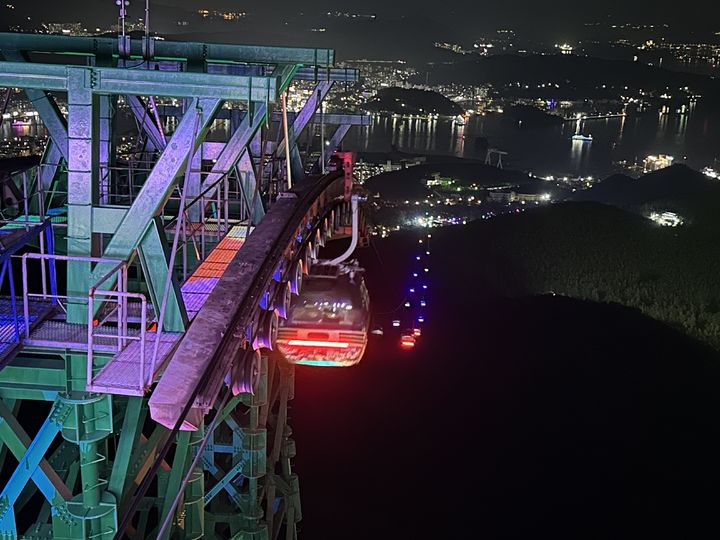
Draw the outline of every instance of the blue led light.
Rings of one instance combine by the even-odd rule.
[[[419,260],[417,261],[421,260],[421,257],[420,256],[416,256],[416,260]]]
[[[418,274],[417,273],[413,273],[413,277],[418,277]]]
[[[423,285],[423,289],[427,289],[429,287],[427,285]]]
[[[422,300],[420,304],[421,306],[422,307],[426,307],[426,303],[423,299],[423,302]]]
[[[424,318],[422,317],[418,317],[418,322],[420,323],[424,323]]]
[[[415,288],[411,288],[409,289],[410,293],[415,293]]]

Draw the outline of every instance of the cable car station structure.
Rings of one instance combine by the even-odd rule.
[[[75,37],[0,33],[0,88],[22,89],[46,127],[50,137],[40,165],[0,178],[4,193],[14,194],[0,215],[0,437],[0,539],[222,538],[253,539],[296,538],[301,512],[298,478],[291,468],[296,449],[288,421],[288,402],[294,397],[293,367],[273,354],[279,321],[324,242],[346,231],[352,219],[352,164],[347,158],[332,171],[331,157],[352,125],[368,125],[368,116],[325,114],[321,104],[333,85],[357,81],[357,71],[334,68],[333,50],[178,42],[149,39]],[[301,111],[287,112],[286,91],[295,80],[313,83],[315,89]],[[120,142],[119,110],[129,111],[138,131],[129,144]],[[225,140],[206,140],[218,119],[229,124]],[[300,141],[309,132],[310,143],[320,123],[323,144],[304,148]],[[59,99],[68,103],[65,116]]]

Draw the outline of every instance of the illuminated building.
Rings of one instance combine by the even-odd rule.
[[[662,155],[649,155],[644,159],[643,164],[643,169],[645,173],[656,171],[670,166],[673,164],[674,158],[673,156],[666,155],[660,154]]]
[[[681,226],[684,222],[683,218],[677,214],[672,212],[653,212],[649,215],[649,219],[661,226],[674,227]]]

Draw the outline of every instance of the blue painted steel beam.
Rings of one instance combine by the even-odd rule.
[[[30,446],[32,441],[10,410],[0,400],[0,437],[4,440],[16,459],[20,461]],[[48,501],[52,502],[56,495],[60,495],[65,500],[72,498],[72,493],[47,461],[42,458],[37,469],[32,473],[31,478]]]
[[[17,533],[15,523],[13,506],[25,487],[33,476],[50,446],[60,430],[65,411],[65,405],[55,401],[49,415],[35,436],[18,465],[0,494],[0,537],[16,537]]]

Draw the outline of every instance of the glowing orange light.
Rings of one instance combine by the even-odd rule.
[[[413,335],[416,337],[420,337],[421,335],[421,329],[419,328],[415,328],[413,331]]]
[[[310,340],[289,340],[288,343],[289,346],[315,347],[334,348],[345,349],[349,347],[349,343],[345,342],[324,341]]]
[[[415,342],[413,341],[407,341],[403,340],[402,342],[401,340],[401,346],[404,348],[414,348],[415,346]]]

